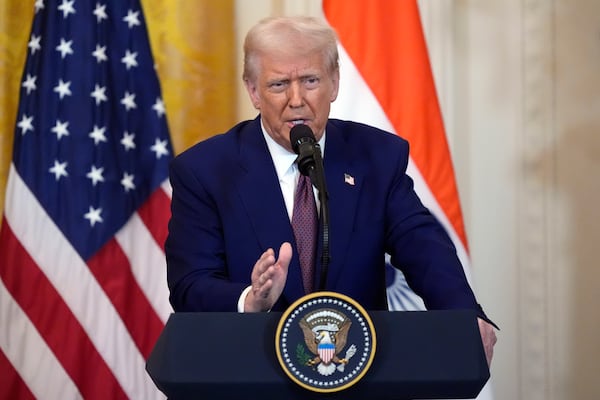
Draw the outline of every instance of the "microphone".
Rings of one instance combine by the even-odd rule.
[[[299,124],[292,127],[290,131],[290,142],[294,151],[298,156],[297,161],[298,167],[301,173],[306,176],[310,176],[312,181],[312,174],[316,168],[315,153],[318,151],[320,155],[320,149],[316,141],[314,134],[309,126],[303,124]]]
[[[323,163],[320,146],[316,141],[314,134],[309,126],[303,124],[299,124],[292,127],[290,131],[290,140],[293,150],[298,156],[296,161],[300,172],[304,175],[310,177],[311,182],[317,189],[320,202],[320,213],[322,253],[321,254],[321,271],[319,285],[319,291],[325,291],[328,272],[328,266],[330,261],[329,236],[329,216],[328,195]]]

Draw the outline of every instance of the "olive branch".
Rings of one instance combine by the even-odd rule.
[[[304,346],[303,345],[299,343],[296,348],[296,356],[300,364],[304,365],[308,365],[309,360],[312,358],[306,351]]]

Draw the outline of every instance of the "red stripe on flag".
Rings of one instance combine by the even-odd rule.
[[[159,187],[137,211],[138,214],[161,249],[164,251],[164,246],[168,233],[168,223],[170,216],[170,199],[163,189]]]
[[[129,261],[114,238],[105,244],[103,248],[86,263],[111,301],[123,321],[140,352],[146,359],[149,355],[164,326],[162,322],[148,301],[144,293],[139,286],[132,273]]]
[[[395,1],[329,0],[323,0],[323,8],[327,19],[337,32],[341,43],[384,110],[397,133],[408,140],[411,146],[411,156],[439,204],[467,249],[467,242],[453,169],[432,74],[416,1]]]
[[[0,387],[0,400],[8,400],[17,399],[21,400],[36,399],[25,383],[5,355],[0,348],[0,377],[2,377],[2,383]]]
[[[29,318],[79,390],[85,399],[115,399],[127,397],[112,373],[65,302],[17,239],[9,226],[8,222],[4,219],[0,233],[0,252],[3,256],[3,263],[0,263],[0,275],[7,288]]]

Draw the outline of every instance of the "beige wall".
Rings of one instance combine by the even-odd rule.
[[[600,268],[597,257],[600,246],[600,25],[600,2],[593,0],[438,0],[420,2],[432,62],[457,174],[471,250],[475,291],[489,314],[502,327],[492,368],[495,400],[560,400],[600,398],[600,385],[596,365],[600,357]],[[249,26],[261,17],[279,13],[320,15],[320,0],[237,0],[238,44]],[[240,119],[256,115],[243,95],[237,108]]]

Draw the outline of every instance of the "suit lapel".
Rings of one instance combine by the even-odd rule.
[[[250,219],[257,239],[263,251],[270,247],[274,249],[277,255],[280,245],[285,241],[295,244],[291,226],[279,184],[278,177],[261,130],[260,116],[240,131],[240,167],[247,177],[239,180],[238,193]],[[288,277],[283,295],[289,299],[296,299],[304,294],[297,255],[295,253],[289,266]],[[256,259],[261,255],[257,254]]]
[[[363,180],[364,172],[361,167],[353,163],[355,149],[351,148],[346,139],[345,133],[329,122],[327,129],[324,162],[324,166],[329,195],[330,223],[330,250],[331,258],[327,280],[327,288],[331,289],[335,287],[335,283],[342,272],[346,258],[351,251],[349,245],[354,225],[359,196]],[[320,277],[320,271],[316,272]]]

